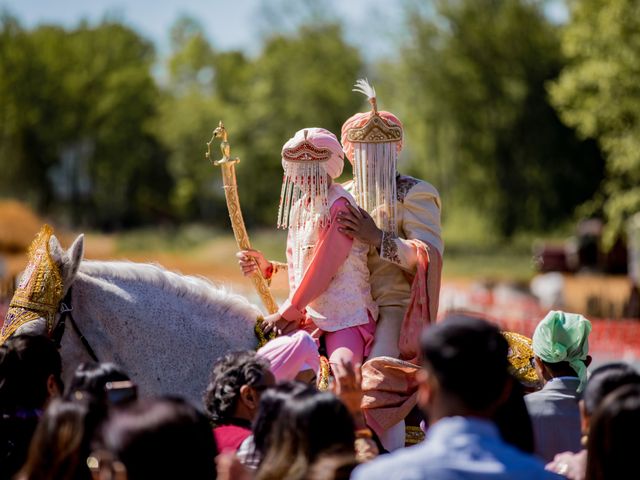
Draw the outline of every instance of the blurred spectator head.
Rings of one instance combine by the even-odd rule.
[[[617,389],[606,397],[594,413],[591,423],[587,449],[587,461],[586,480],[603,480],[623,478],[629,478],[630,473],[637,470],[637,433],[640,429],[640,385],[627,385]]]
[[[106,363],[89,362],[82,363],[77,367],[71,380],[66,393],[66,397],[70,397],[76,392],[87,392],[97,399],[106,400],[106,393],[105,388],[107,384],[111,382],[128,381],[130,380],[129,376],[121,369],[116,365],[112,363]]]
[[[440,418],[453,415],[468,415],[492,417],[496,409],[508,397],[511,378],[508,372],[508,347],[507,342],[497,327],[479,318],[463,314],[451,314],[441,322],[426,329],[422,338],[422,355],[424,369],[419,372],[419,401],[432,423]]]
[[[504,441],[527,453],[534,453],[534,436],[532,423],[524,400],[525,388],[519,381],[513,381],[510,393],[505,402],[499,406],[494,415],[494,421],[497,426]]]
[[[252,421],[258,408],[262,391],[271,386],[275,383],[273,374],[269,371],[269,362],[252,351],[228,353],[214,364],[210,380],[204,395],[204,406],[214,422],[220,426],[236,418]]]
[[[535,356],[536,368],[540,377],[545,381],[555,377],[566,376],[577,376],[580,380],[579,393],[586,386],[587,368],[592,358],[588,355],[589,347],[588,337],[591,330],[591,323],[581,315],[559,311],[550,311],[544,319],[537,326],[532,337],[532,345]]]
[[[116,409],[106,423],[102,432],[102,446],[111,455],[112,459],[125,467],[128,480],[169,478],[216,479],[215,458],[217,451],[215,441],[207,418],[184,400],[176,398],[160,398],[139,401],[127,407]],[[102,469],[100,453],[95,456],[96,469]]]
[[[53,342],[46,337],[42,336],[18,335],[7,340],[0,348],[0,412],[14,412],[18,410],[32,410],[43,409],[50,398],[59,395],[64,387],[61,378],[62,365],[60,355]]]
[[[349,480],[352,472],[358,464],[358,463],[352,454],[326,454],[320,456],[311,466],[305,480]]]
[[[18,477],[27,480],[76,480],[91,479],[91,473],[87,466],[86,461],[91,451],[91,441],[102,416],[100,411],[94,411],[90,398],[86,397],[80,400],[67,401],[55,398],[48,406],[37,427],[30,446],[26,462]]]
[[[274,422],[269,437],[269,448],[265,451],[256,479],[274,479],[278,478],[297,479],[306,478],[310,467],[322,454],[341,454],[354,456],[354,424],[351,416],[344,404],[329,392],[319,392],[311,387],[306,387],[303,391],[284,400],[279,415]]]
[[[626,385],[640,385],[640,375],[630,365],[623,363],[611,363],[599,367],[593,371],[583,392],[582,398],[580,402],[581,424],[583,434],[589,435],[591,417],[607,395],[619,388]]]
[[[261,398],[258,412],[253,425],[253,439],[256,452],[261,458],[269,447],[270,436],[274,423],[281,413],[282,407],[286,400],[302,393],[308,389],[307,385],[299,382],[282,382],[272,388],[267,389],[264,393]]]

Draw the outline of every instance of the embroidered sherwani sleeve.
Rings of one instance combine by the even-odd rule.
[[[297,321],[304,318],[304,308],[327,289],[332,279],[349,256],[353,242],[353,239],[338,231],[337,215],[341,211],[348,212],[347,206],[348,202],[345,198],[340,198],[331,206],[331,222],[329,228],[324,232],[317,245],[312,258],[296,290],[290,294],[289,299],[283,303],[279,310],[283,318],[290,321]]]
[[[380,257],[385,260],[391,262],[412,273],[416,272],[417,254],[416,247],[409,240],[418,240],[427,244],[429,248],[436,249],[441,257],[443,250],[443,243],[441,235],[440,214],[441,207],[440,200],[437,190],[425,182],[420,182],[410,189],[404,197],[402,223],[400,227],[407,240],[384,231],[380,249]]]

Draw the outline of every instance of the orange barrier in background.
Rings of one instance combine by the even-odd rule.
[[[590,318],[592,329],[589,340],[590,354],[598,361],[611,360],[636,361],[640,360],[640,321],[631,319],[608,319]],[[488,314],[489,319],[498,325],[504,330],[516,332],[531,337],[539,320],[544,317],[545,313],[541,313],[530,318],[516,317],[496,317]]]

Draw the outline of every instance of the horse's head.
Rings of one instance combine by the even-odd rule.
[[[6,318],[2,331],[2,341],[12,335],[19,334],[51,334],[62,299],[73,283],[84,254],[83,235],[79,235],[68,250],[64,250],[50,228],[45,226],[33,242],[29,252],[29,263],[23,273]]]

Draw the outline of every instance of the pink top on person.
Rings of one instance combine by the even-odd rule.
[[[245,426],[232,424],[219,426],[213,429],[213,433],[215,438],[217,447],[219,452],[230,451],[237,451],[241,445],[252,433],[249,421]]]
[[[337,184],[332,184],[329,189],[330,217],[329,227],[322,229],[306,228],[301,231],[289,230],[287,255],[291,296],[280,308],[279,313],[288,321],[300,321],[308,315],[321,330],[330,332],[360,325],[366,325],[369,321],[369,314],[377,317],[377,307],[371,297],[367,262],[368,246],[361,242],[353,239],[338,230],[339,224],[336,220],[340,211],[347,211],[347,204],[355,204],[350,194]],[[301,248],[303,252],[302,261],[298,266],[293,252],[294,248]]]

